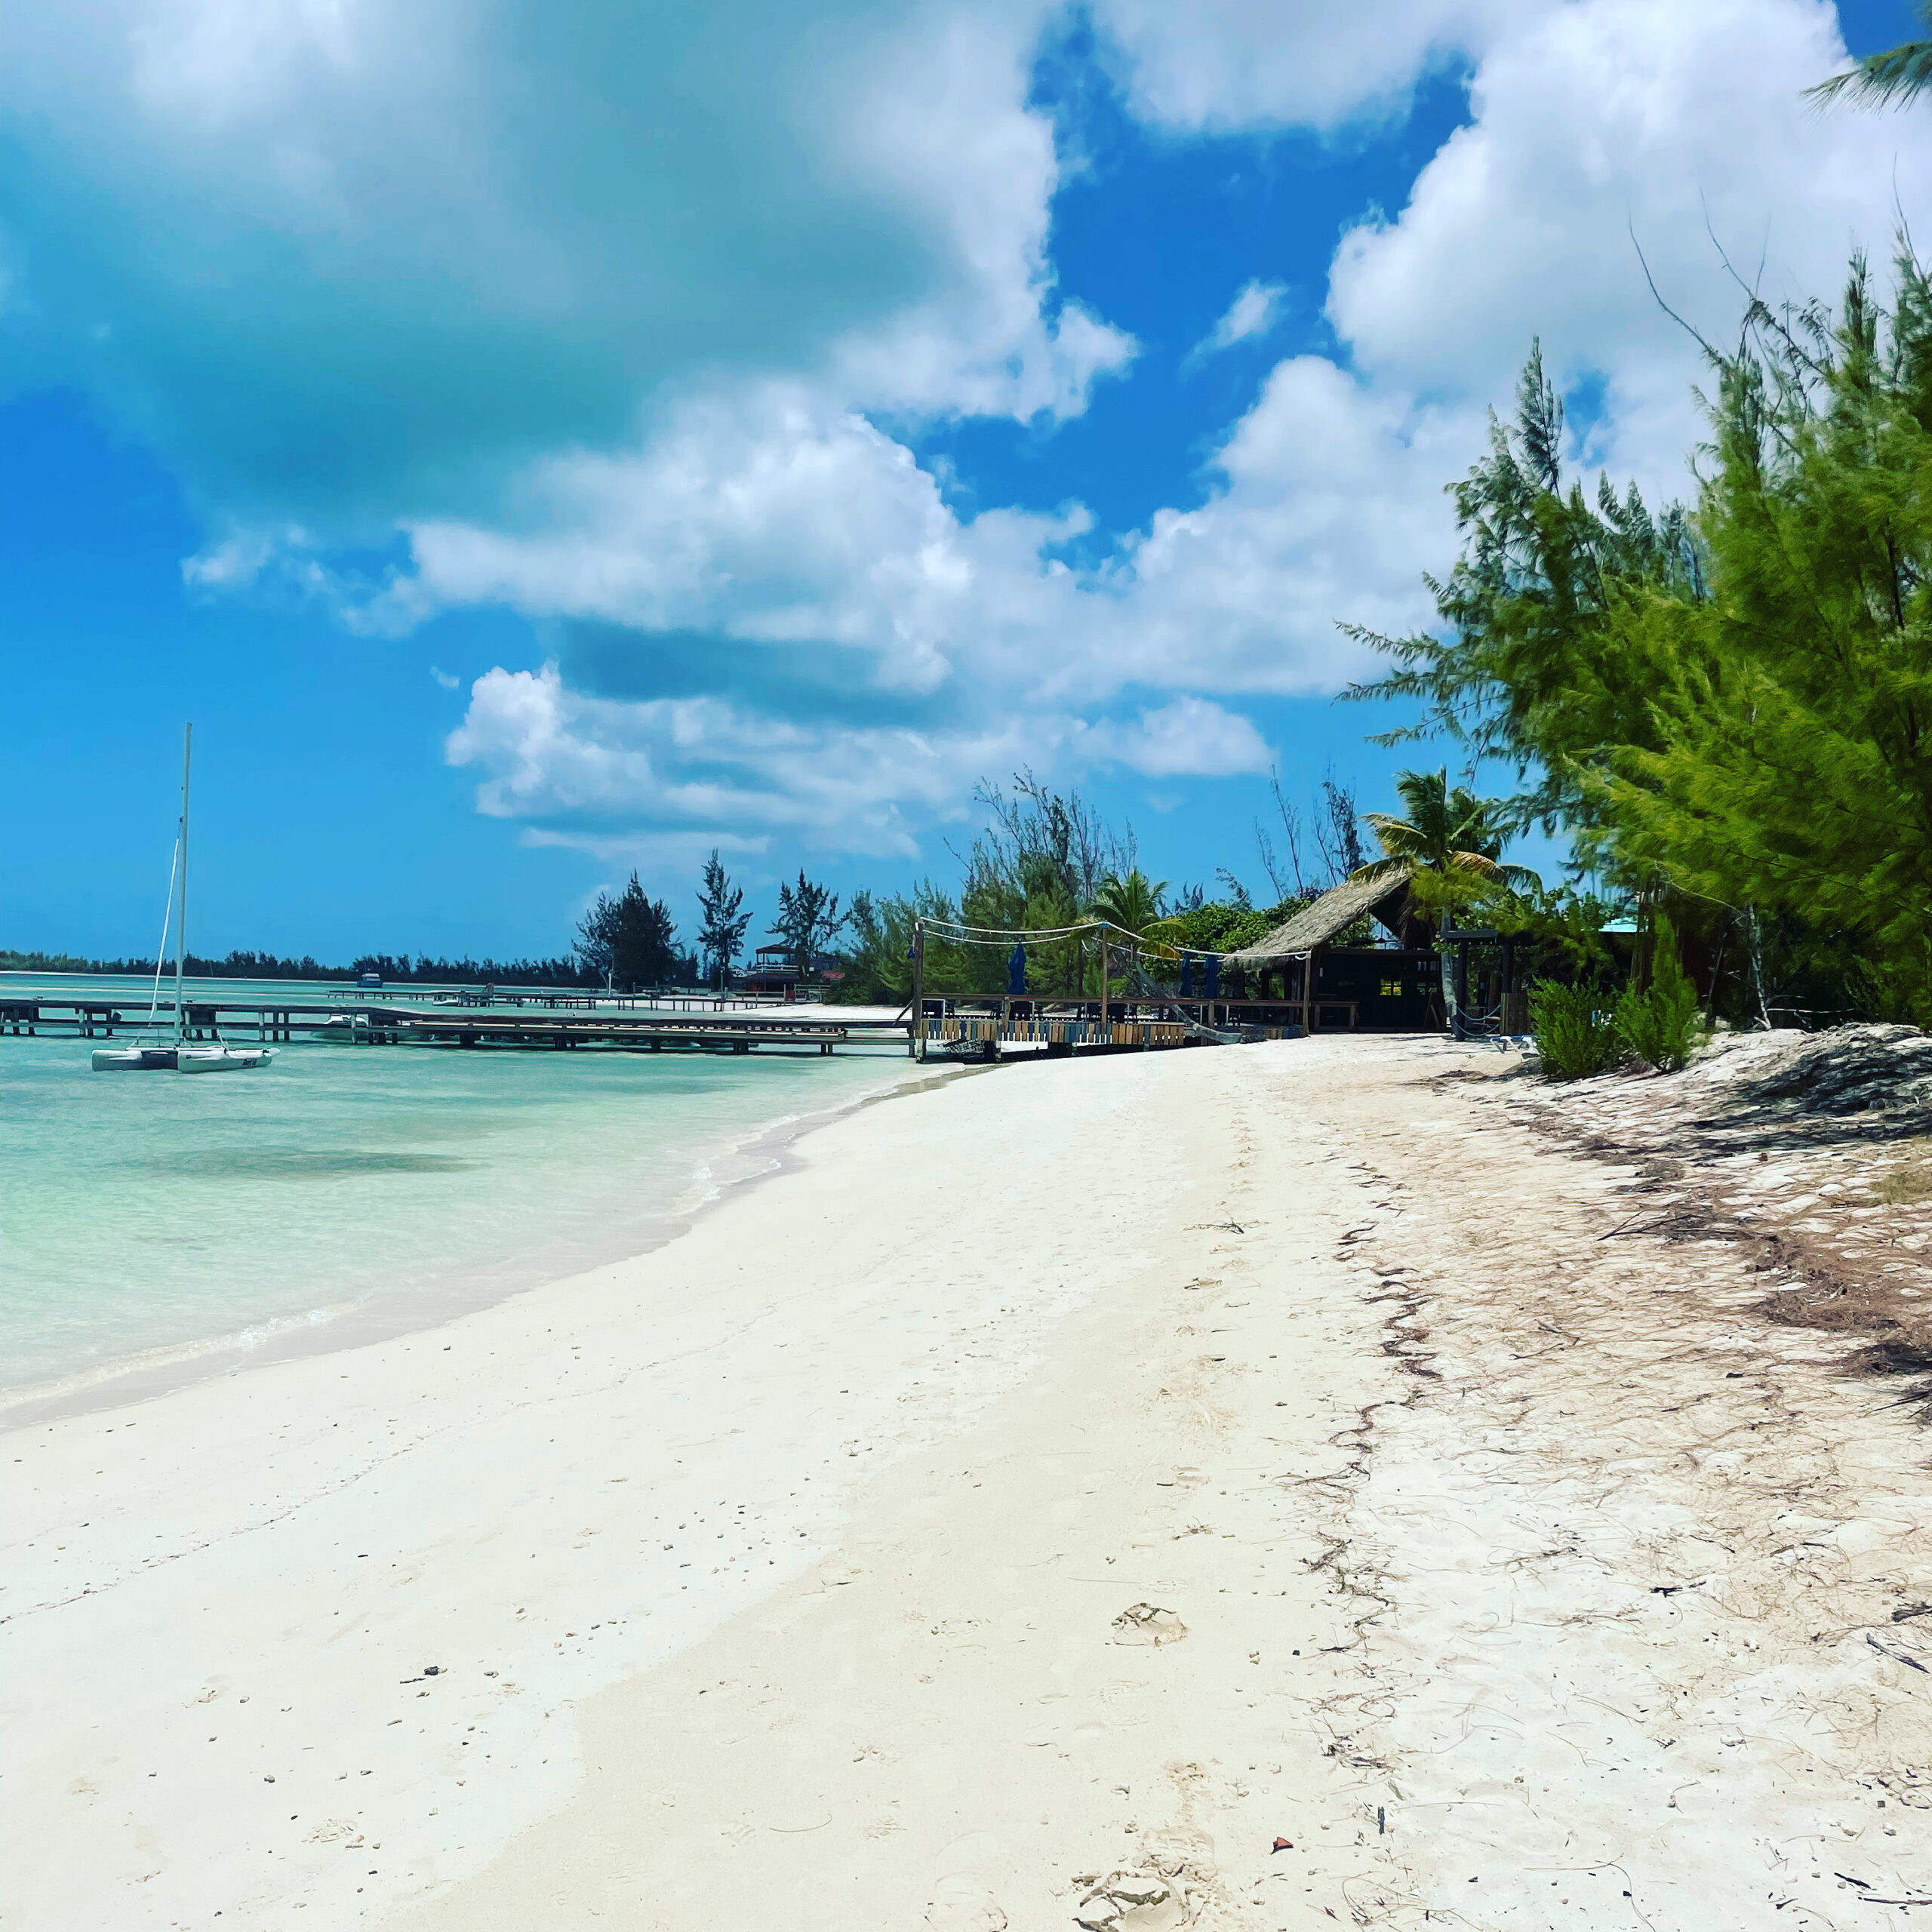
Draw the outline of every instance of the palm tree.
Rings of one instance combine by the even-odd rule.
[[[1498,863],[1506,835],[1498,824],[1500,807],[1496,801],[1481,799],[1463,786],[1449,787],[1446,769],[1432,773],[1406,771],[1398,774],[1396,786],[1407,817],[1372,812],[1363,814],[1382,846],[1385,857],[1357,869],[1349,877],[1364,880],[1389,876],[1405,868],[1466,874],[1515,888],[1535,881],[1536,875],[1527,869]]]
[[[1162,918],[1162,897],[1167,888],[1167,882],[1151,883],[1137,867],[1124,877],[1109,874],[1088,909],[1091,915],[1137,936]]]
[[[1860,106],[1907,105],[1932,85],[1932,38],[1906,42],[1887,51],[1863,57],[1846,72],[1805,91],[1806,97],[1823,105],[1843,98]],[[1919,0],[1918,12],[1929,29],[1932,29],[1932,0]]]

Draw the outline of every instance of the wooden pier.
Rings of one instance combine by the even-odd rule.
[[[833,1053],[855,1049],[903,1051],[915,1058],[980,1060],[1171,1049],[1235,1040],[1296,1038],[1305,1028],[1300,1002],[1109,995],[1103,999],[989,995],[928,997],[891,1018],[801,1003],[755,1006],[688,995],[661,1002],[566,993],[497,999],[390,997],[310,1001],[189,998],[184,1029],[189,1038],[252,1044],[326,1044],[346,1046],[642,1051]],[[0,993],[0,1033],[107,1038],[137,1033],[152,1023],[172,1030],[174,1006],[165,999],[151,1017],[145,1001]],[[1358,1019],[1353,1001],[1322,1002],[1307,1017],[1354,1028]]]
[[[678,1010],[627,1001],[568,997],[495,1004],[366,1001],[317,1003],[191,998],[184,1003],[188,1037],[265,1044],[306,1042],[356,1047],[414,1045],[460,1048],[500,1048],[747,1053],[760,1049],[832,1054],[840,1048],[861,1046],[902,1048],[908,1035],[905,1021],[838,1015],[823,1008],[793,1006],[746,1010],[725,1002],[686,1000]],[[146,1004],[100,999],[0,995],[0,1033],[107,1038],[137,1032],[151,1024]],[[165,1000],[155,1010],[153,1021],[172,1029],[174,1005]]]

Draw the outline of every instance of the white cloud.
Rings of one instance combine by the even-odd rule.
[[[411,530],[413,565],[357,620],[395,628],[454,605],[506,603],[532,616],[602,620],[642,631],[697,630],[750,643],[820,643],[859,652],[884,690],[943,695],[952,704],[1015,703],[1060,709],[1103,703],[1127,687],[1285,693],[1328,688],[1355,660],[1334,619],[1407,623],[1424,615],[1415,561],[1438,552],[1450,537],[1441,487],[1479,433],[1478,414],[1412,408],[1401,395],[1378,395],[1320,357],[1283,362],[1209,467],[1217,491],[1198,510],[1162,512],[1100,568],[1079,572],[1057,558],[1057,547],[1088,527],[1084,512],[1048,516],[999,509],[962,522],[906,448],[851,414],[825,414],[804,392],[780,389],[693,404],[632,452],[553,459],[527,480],[514,528],[442,521]]]
[[[466,718],[446,743],[450,763],[482,770],[478,808],[490,817],[561,823],[551,835],[580,839],[585,824],[608,826],[605,839],[643,823],[664,832],[752,841],[777,834],[815,849],[909,856],[917,851],[906,810],[926,818],[954,813],[979,773],[1024,761],[1029,747],[1011,731],[932,736],[919,731],[807,725],[751,712],[714,698],[629,702],[590,698],[567,688],[553,665],[533,673],[495,669],[475,681]]]
[[[1272,761],[1269,748],[1251,721],[1209,700],[1186,696],[1156,709],[1142,709],[1131,725],[1105,721],[1089,729],[1081,743],[1088,756],[1119,762],[1149,777],[1195,775],[1230,776],[1264,771]]]
[[[1486,406],[1506,403],[1533,331],[1558,372],[1601,386],[1588,452],[1659,488],[1682,487],[1695,352],[1652,303],[1626,232],[1634,226],[1667,294],[1720,338],[1738,312],[1705,220],[1772,296],[1831,294],[1854,241],[1883,250],[1899,198],[1922,206],[1932,170],[1921,119],[1811,112],[1800,91],[1842,63],[1834,14],[1815,0],[1398,0],[1340,12],[1251,0],[1097,0],[1094,15],[1140,115],[1173,140],[1393,113],[1432,65],[1470,63],[1472,116],[1423,171],[1404,209],[1349,232],[1334,257],[1326,309],[1343,355],[1284,359],[1206,463],[1198,507],[1162,509],[1089,564],[1085,509],[957,511],[894,427],[952,414],[1063,419],[1133,360],[1128,337],[1059,293],[1048,245],[1059,165],[1029,70],[1049,5],[852,5],[688,26],[593,8],[546,16],[534,76],[507,51],[537,17],[506,1],[429,0],[404,17],[365,0],[113,0],[91,36],[29,20],[29,80],[11,91],[51,192],[41,228],[5,250],[38,345],[88,336],[88,381],[189,461],[204,493],[234,514],[186,574],[210,593],[267,574],[335,601],[363,628],[394,632],[466,606],[700,636],[732,658],[813,650],[877,703],[832,719],[749,698],[593,696],[555,666],[479,679],[448,755],[478,775],[482,809],[601,854],[657,841],[784,840],[904,854],[987,772],[1115,764],[1157,780],[1260,770],[1267,754],[1244,696],[1326,691],[1362,665],[1334,620],[1399,632],[1429,617],[1418,572],[1454,555],[1444,485],[1478,452]],[[409,558],[372,591],[313,532],[366,512]],[[1281,290],[1255,279],[1195,353],[1266,337]],[[70,214],[103,205],[123,211],[84,248]],[[330,466],[331,441],[379,481],[350,489]],[[617,126],[582,110],[615,91],[633,109]]]
[[[1008,712],[980,722],[918,729],[803,724],[760,714],[714,698],[624,701],[589,697],[567,687],[554,664],[534,672],[494,669],[475,681],[466,718],[445,743],[449,763],[480,771],[478,807],[485,815],[526,822],[536,842],[567,844],[606,857],[649,850],[660,858],[718,842],[744,851],[763,851],[774,835],[818,851],[911,857],[918,853],[917,824],[959,817],[976,780],[1032,764],[1122,764],[1150,776],[1225,775],[1266,768],[1268,749],[1249,721],[1213,703],[1192,698],[1141,710],[1133,721],[1091,724],[1072,714]]]
[[[1212,330],[1190,353],[1190,361],[1223,352],[1240,343],[1264,337],[1274,328],[1285,291],[1281,284],[1255,279],[1245,285]]]
[[[1932,146],[1922,119],[1812,109],[1801,91],[1844,62],[1834,11],[1816,0],[1580,0],[1552,9],[1489,48],[1472,82],[1473,125],[1457,131],[1423,170],[1398,218],[1353,229],[1336,257],[1327,312],[1377,387],[1457,392],[1505,403],[1534,331],[1557,373],[1604,379],[1607,417],[1591,453],[1641,473],[1647,488],[1682,489],[1684,454],[1700,432],[1689,389],[1699,374],[1695,349],[1651,298],[1632,238],[1633,231],[1667,300],[1719,343],[1733,337],[1744,297],[1716,254],[1713,232],[1740,269],[1772,300],[1835,296],[1854,244],[1887,252],[1898,205],[1923,208],[1932,186]]]
[[[491,514],[496,485],[548,450],[617,441],[645,398],[701,373],[820,382],[848,408],[1064,417],[1133,353],[1128,337],[1056,294],[1046,244],[1058,165],[1047,116],[1029,104],[1029,65],[1049,0],[959,5],[848,0],[700,8],[591,0],[560,10],[526,0],[425,0],[406,9],[358,0],[102,0],[82,30],[60,9],[25,11],[10,23],[5,130],[22,193],[8,212],[10,380],[75,382],[158,445],[195,490],[236,519],[368,536],[395,515]]]
[[[1329,129],[1352,118],[1400,112],[1421,75],[1444,59],[1481,52],[1511,23],[1530,11],[1537,0],[1369,0],[1351,6],[1284,6],[1279,0],[1192,0],[1183,8],[1163,0],[1095,0],[1096,22],[1118,51],[1132,106],[1143,119],[1181,132],[1219,132],[1292,125]]]

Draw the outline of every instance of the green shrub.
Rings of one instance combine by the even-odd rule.
[[[1669,922],[1660,918],[1656,924],[1654,967],[1650,987],[1640,991],[1633,981],[1620,995],[1614,1012],[1614,1027],[1624,1044],[1653,1069],[1663,1072],[1681,1070],[1703,1035],[1699,995],[1681,967],[1674,932]]]
[[[1555,981],[1543,981],[1530,989],[1529,1002],[1531,1026],[1546,1077],[1558,1080],[1585,1078],[1605,1071],[1620,1057],[1625,1044],[1602,991],[1593,985],[1569,986]]]

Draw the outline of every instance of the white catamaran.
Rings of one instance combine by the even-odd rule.
[[[91,1057],[94,1071],[150,1070],[202,1072],[254,1069],[269,1065],[275,1056],[272,1048],[230,1048],[211,1031],[211,1044],[189,1044],[183,995],[192,723],[185,726],[181,805],[175,856],[146,1031],[158,1030],[158,995],[170,917],[174,917],[176,939],[173,1041],[146,1041],[131,1047],[94,1050]],[[179,897],[178,916],[175,916],[177,885]]]

